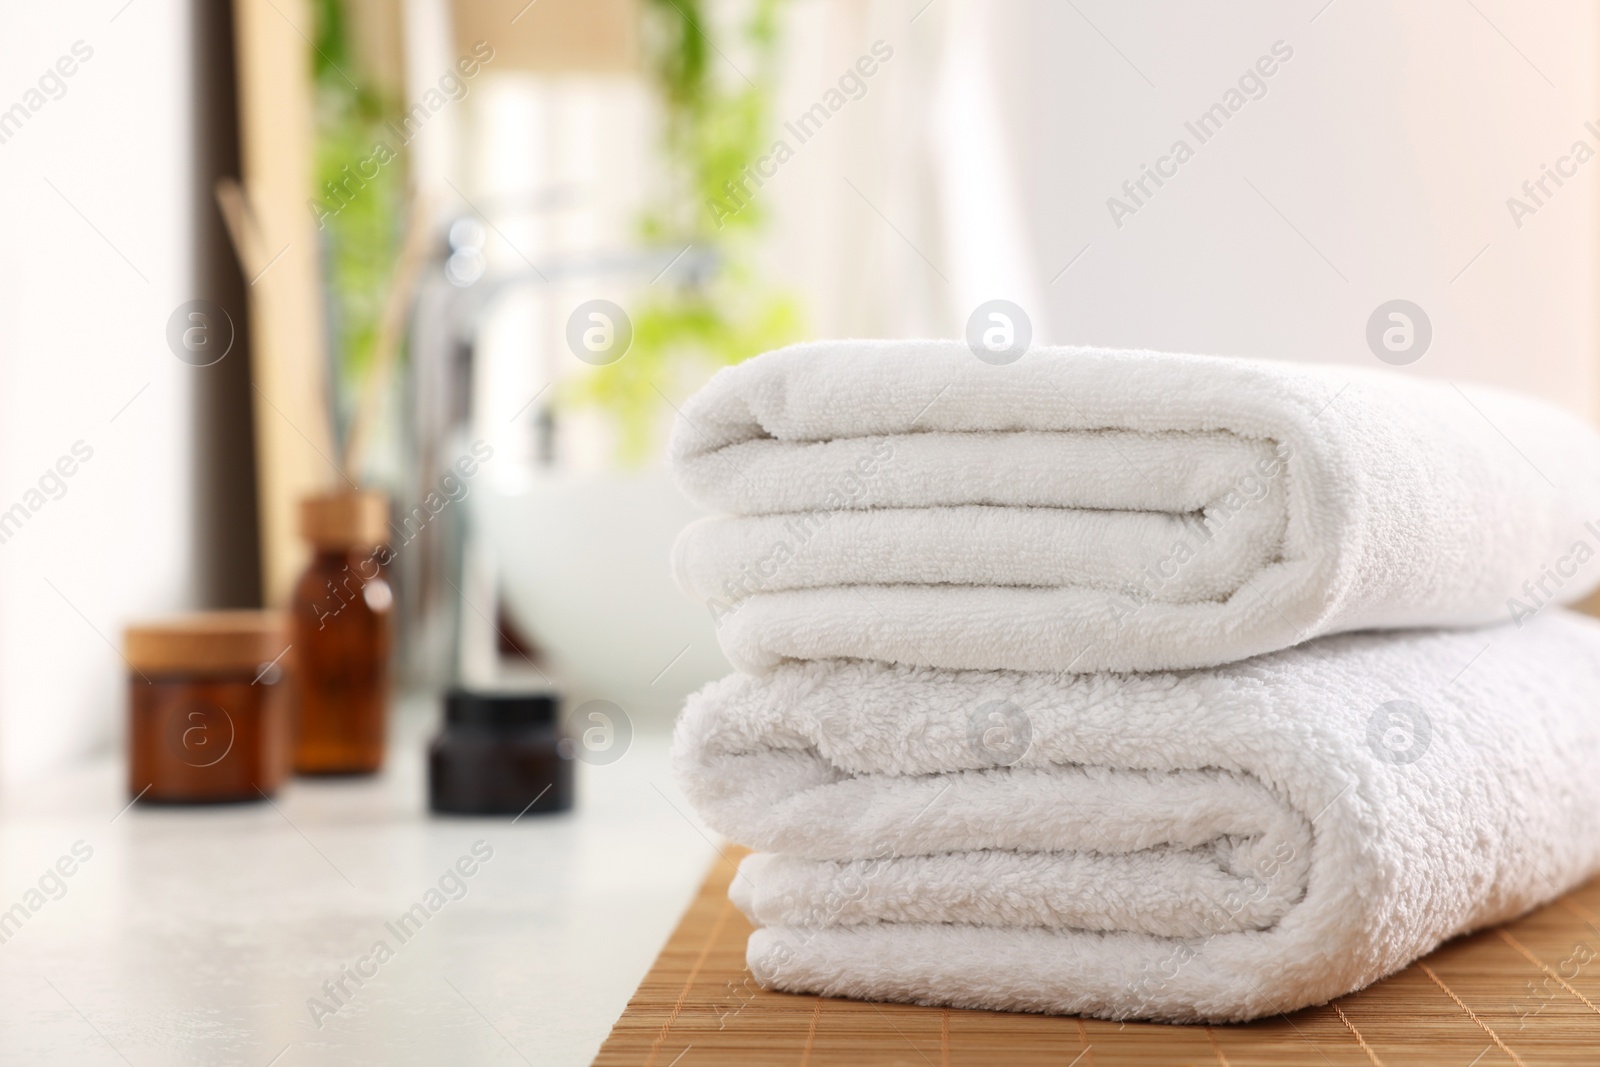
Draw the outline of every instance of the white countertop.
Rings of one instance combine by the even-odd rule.
[[[639,735],[621,760],[606,766],[580,765],[578,807],[569,815],[490,819],[428,816],[425,809],[422,736],[431,726],[413,717],[400,722],[385,774],[366,780],[293,780],[270,805],[127,808],[121,760],[107,759],[0,801],[0,912],[45,881],[43,903],[0,947],[0,1055],[2,1063],[239,1065],[285,1067],[318,1064],[588,1064],[684,909],[716,851],[669,778],[665,737]],[[494,853],[440,908],[403,943],[389,927],[480,841]],[[93,853],[69,878],[45,874],[79,842]],[[341,1006],[322,987],[358,964],[375,977],[346,982]],[[382,964],[370,955],[377,940],[387,941],[393,956]],[[313,1023],[312,997],[337,1010]]]

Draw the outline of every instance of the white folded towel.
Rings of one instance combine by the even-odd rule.
[[[1400,373],[1152,353],[1042,349],[1007,367],[981,363],[959,342],[824,342],[787,348],[724,370],[685,404],[672,442],[671,461],[683,490],[701,505],[733,513],[690,526],[674,551],[677,579],[713,613],[724,650],[740,669],[764,670],[787,658],[851,657],[956,668],[1081,671],[1174,669],[1222,664],[1329,633],[1376,627],[1475,625],[1530,616],[1548,603],[1573,603],[1600,581],[1600,434],[1573,417],[1524,396],[1418,380]]]
[[[1520,627],[1336,636],[1216,670],[1130,675],[943,671],[849,660],[785,664],[764,677],[732,675],[692,697],[679,724],[673,756],[683,790],[712,828],[761,852],[745,860],[731,895],[760,927],[749,941],[748,964],[761,982],[790,992],[1169,1021],[1240,1020],[1323,1002],[1393,972],[1452,936],[1518,915],[1600,870],[1600,623],[1554,609]]]

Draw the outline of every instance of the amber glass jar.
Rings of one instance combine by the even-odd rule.
[[[289,664],[285,618],[278,612],[214,612],[131,626],[125,633],[124,656],[130,667],[129,794],[142,801],[187,802],[255,801],[274,794],[288,772],[291,722],[285,671]]]
[[[394,599],[386,578],[387,499],[375,493],[342,493],[305,499],[301,508],[301,532],[312,547],[313,557],[294,588],[291,607],[291,633],[296,655],[296,687],[299,692],[293,767],[300,774],[351,774],[376,772],[384,757]]]

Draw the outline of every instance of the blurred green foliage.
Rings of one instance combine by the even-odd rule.
[[[315,177],[317,198],[310,207],[318,220],[322,249],[336,417],[343,424],[351,412],[372,357],[382,304],[400,252],[405,217],[406,178],[402,139],[389,124],[402,114],[401,102],[368,83],[356,62],[343,0],[312,0],[315,28],[312,56],[316,116]]]
[[[560,395],[568,404],[596,406],[612,416],[618,433],[618,460],[635,466],[650,456],[662,415],[661,391],[669,390],[685,369],[727,366],[798,338],[802,329],[798,305],[792,297],[764,282],[753,264],[754,238],[765,220],[759,191],[732,213],[713,211],[713,203],[730,203],[730,183],[737,188],[747,169],[769,148],[782,0],[747,0],[734,40],[715,45],[716,28],[707,20],[704,0],[643,0],[644,40],[649,69],[663,110],[664,177],[640,223],[641,237],[653,246],[714,252],[717,266],[708,276],[668,276],[649,288],[644,303],[628,309],[634,330],[631,348],[622,360],[576,378]]]

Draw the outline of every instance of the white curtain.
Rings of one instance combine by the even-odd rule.
[[[1043,318],[1008,145],[1004,143],[988,47],[989,7],[959,0],[800,0],[789,10],[784,74],[776,105],[779,135],[795,154],[759,192],[776,206],[768,266],[804,294],[810,331],[817,336],[955,336],[976,304],[991,298],[1010,299]],[[865,56],[874,70],[860,99],[850,99],[802,144],[791,129],[839,85]]]

